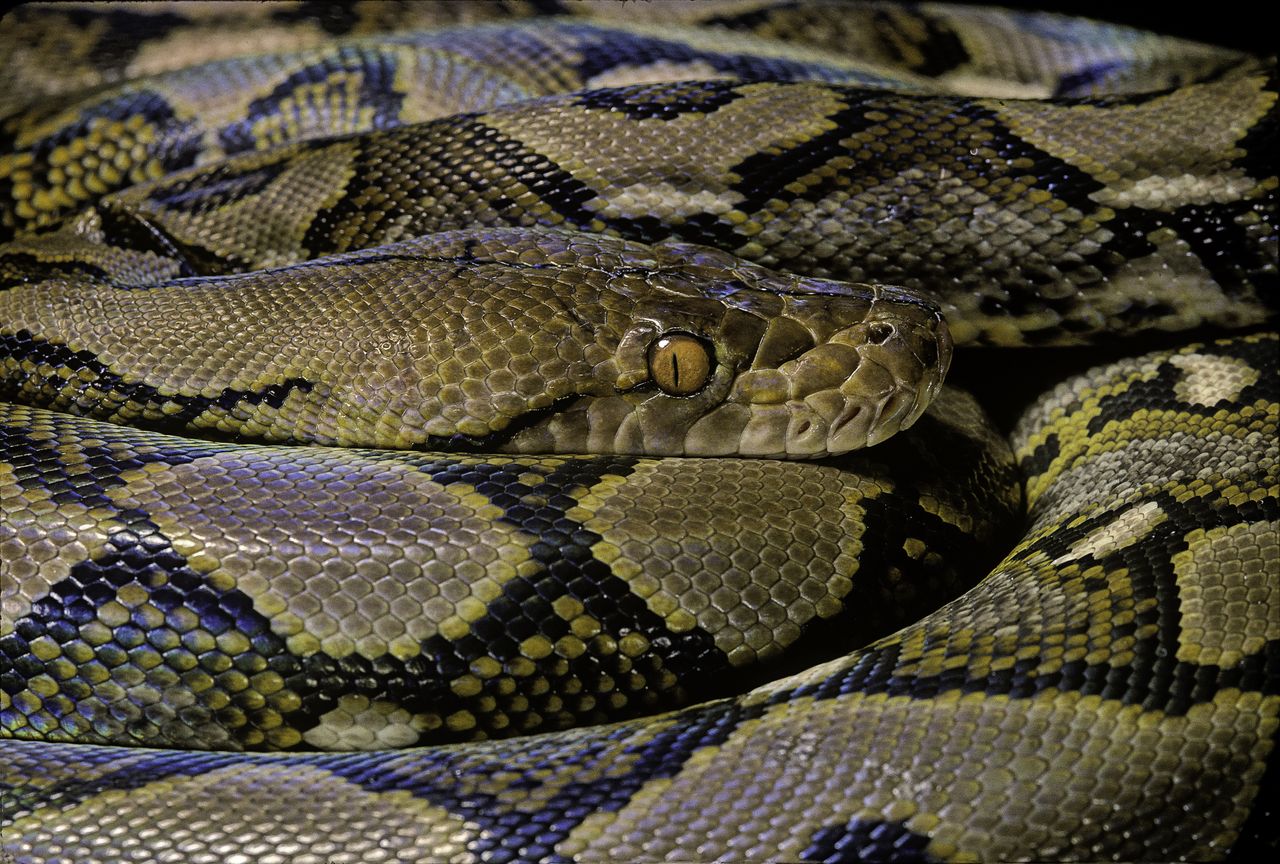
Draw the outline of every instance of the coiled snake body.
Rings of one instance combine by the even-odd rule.
[[[4,623],[0,636],[4,852],[18,861],[1210,860],[1274,846],[1275,737],[1280,718],[1280,365],[1270,324],[1276,308],[1276,63],[1042,15],[820,4],[720,10],[705,24],[811,37],[803,49],[703,30],[572,20],[315,43],[286,13],[260,35],[279,54],[211,63],[134,79],[48,99],[5,120],[10,152],[0,156],[0,397]],[[1205,327],[1243,330],[1108,363],[1062,381],[1027,407],[1006,445],[970,396],[939,383],[970,345],[1089,344]],[[937,92],[986,85],[1014,35],[1035,46],[1086,41],[1101,58],[986,96]],[[860,89],[892,76],[874,49],[871,67],[820,50],[865,15],[913,95]],[[1172,67],[1183,87],[1087,100],[1023,100],[1111,79],[1143,91]],[[972,63],[940,72],[911,48],[965,47]],[[150,20],[159,41],[184,31],[166,10]]]

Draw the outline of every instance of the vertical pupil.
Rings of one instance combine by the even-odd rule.
[[[673,348],[671,355],[671,373],[673,385],[673,389],[677,389],[679,386],[679,374],[678,351]]]

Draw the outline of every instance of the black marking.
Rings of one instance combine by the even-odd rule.
[[[135,425],[161,432],[186,431],[186,426],[214,406],[229,411],[241,402],[279,409],[292,391],[309,392],[316,386],[314,382],[301,378],[289,378],[256,390],[239,390],[227,387],[216,397],[164,394],[157,388],[141,382],[128,383],[89,351],[79,351],[34,336],[26,329],[13,334],[0,333],[0,362],[11,360],[9,371],[0,380],[0,398],[59,408],[74,405],[83,411],[91,412],[113,402],[120,404],[130,400],[155,409],[169,404],[179,406],[179,411],[165,415],[165,420],[130,419]],[[55,375],[48,378],[21,371],[19,364],[23,361],[59,368],[89,371],[94,376],[89,382],[79,378],[78,393],[70,396],[59,394],[67,382]],[[112,401],[98,397],[81,403],[79,395],[91,387],[112,396]]]
[[[1108,273],[1129,261],[1155,254],[1159,249],[1150,239],[1152,233],[1167,228],[1188,245],[1226,296],[1235,299],[1253,294],[1273,308],[1280,310],[1280,280],[1274,255],[1268,253],[1263,235],[1274,239],[1276,234],[1277,194],[1271,189],[1257,198],[1224,203],[1188,204],[1169,212],[1163,212],[1134,207],[1116,209],[1114,218],[1100,224],[1113,235],[1084,261]],[[1132,311],[1140,322],[1153,314],[1141,305]],[[1256,216],[1261,224],[1252,228],[1246,223]]]
[[[398,125],[404,95],[396,90],[396,73],[394,55],[388,52],[361,49],[357,46],[340,46],[332,55],[287,77],[266,96],[252,101],[244,117],[219,130],[218,139],[227,155],[259,149],[260,145],[276,143],[258,138],[253,128],[261,119],[284,113],[286,103],[301,99],[306,104],[289,109],[289,114],[305,127],[314,125],[313,116],[333,125],[333,114],[340,118],[358,110],[371,112],[370,127],[376,130]],[[347,104],[347,90],[343,83],[332,86],[329,81],[334,75],[359,76],[360,85],[352,104]],[[325,88],[317,98],[317,87]]]
[[[91,49],[84,65],[94,68],[123,70],[141,47],[165,38],[174,30],[192,25],[191,18],[169,11],[151,11],[143,13],[103,6],[88,8],[63,7],[57,10],[70,26],[93,34],[87,39]],[[35,15],[48,14],[47,10],[32,9]]]
[[[1044,473],[1061,453],[1061,446],[1059,437],[1055,431],[1049,434],[1042,443],[1035,448],[1031,454],[1020,461],[1020,468],[1023,476],[1027,478],[1034,478]]]
[[[588,108],[622,113],[635,120],[656,120],[669,121],[688,113],[710,114],[743,97],[740,91],[741,83],[733,81],[711,80],[640,85],[584,91],[576,95],[573,104]]]
[[[904,823],[854,818],[845,823],[832,824],[815,832],[808,847],[800,854],[799,860],[827,864],[853,864],[857,862],[938,862],[942,860],[925,853],[930,839],[907,828]]]
[[[295,158],[301,153],[332,143],[325,141],[308,141],[292,145],[286,150],[278,151],[270,161],[245,170],[240,168],[236,161],[215,164],[191,177],[161,182],[147,192],[146,202],[157,208],[187,214],[198,214],[215,211],[232,203],[238,203],[263,192],[293,164],[291,159],[281,158],[284,154]]]
[[[673,238],[693,243],[698,243],[732,251],[748,240],[744,235],[738,234],[734,226],[711,214],[699,213],[688,216],[679,224],[666,223],[654,216],[628,217],[616,217],[601,221],[625,239],[652,244]]]
[[[163,260],[175,262],[178,277],[194,277],[198,272],[190,263],[177,244],[148,219],[133,211],[108,200],[103,202],[98,209],[103,232],[113,245],[140,252],[150,252]],[[104,281],[116,282],[114,274],[104,273]]]
[[[57,260],[43,258],[28,252],[6,252],[0,254],[0,291],[8,290],[17,286],[34,284],[54,279],[67,279],[93,281],[108,281],[111,274],[105,269],[81,259]]]
[[[514,178],[578,227],[589,225],[597,217],[583,204],[597,197],[597,193],[548,158],[529,150],[518,142],[508,138],[498,130],[477,121],[470,124],[469,134],[461,136],[465,146],[494,160],[501,172],[501,176]],[[462,178],[474,174],[474,169],[464,164],[452,166]]]
[[[318,212],[304,234],[302,246],[314,256],[342,250],[351,245],[377,244],[389,226],[409,217],[402,229],[415,235],[471,226],[479,220],[495,221],[494,217],[467,205],[467,200],[497,213],[496,222],[515,225],[530,225],[536,220],[507,195],[516,180],[565,217],[570,227],[588,227],[596,217],[582,205],[597,194],[543,155],[534,152],[469,115],[458,115],[425,126],[386,131],[383,138],[358,148],[352,168],[353,175],[338,202]],[[378,210],[356,203],[366,191],[384,197],[387,175],[397,176],[393,198]],[[434,201],[456,201],[447,216],[439,210]],[[490,172],[476,167],[487,159],[496,164]],[[353,227],[360,234],[354,244],[346,236]]]
[[[1184,71],[1162,70],[1161,89],[1125,94],[1106,94],[1107,90],[1114,89],[1118,78],[1122,84],[1136,73],[1146,72],[1139,63],[1129,60],[1110,59],[1080,65],[1073,71],[1061,74],[1051,97],[1058,99],[1076,99],[1100,106],[1141,104],[1162,97],[1171,91],[1190,84],[1209,84],[1233,74],[1240,68],[1240,61],[1234,57],[1207,63],[1205,70],[1194,74]]]
[[[93,646],[94,661],[102,668],[113,670],[109,682],[122,683],[141,670],[134,659],[136,650],[162,658],[175,684],[196,664],[214,680],[197,704],[184,709],[190,715],[201,715],[199,722],[219,725],[233,737],[271,728],[274,708],[259,706],[259,694],[221,676],[230,670],[248,676],[271,669],[287,676],[299,661],[286,650],[284,640],[272,632],[269,620],[254,609],[252,599],[237,589],[214,589],[186,560],[145,512],[129,508],[117,510],[105,547],[93,558],[75,563],[66,578],[50,586],[47,594],[33,601],[30,613],[15,621],[13,632],[0,639],[0,682],[11,695],[29,690],[26,682],[51,670],[32,650],[32,642],[48,637],[61,646],[79,642],[82,627],[99,619],[99,609],[116,599],[126,585],[146,588],[146,602],[166,617],[161,627],[135,613],[128,623],[112,626],[110,641]],[[184,610],[198,621],[197,629],[217,637],[234,632],[246,637],[242,649],[227,651],[220,646],[197,654],[187,648]],[[99,692],[100,682],[78,675],[68,678],[54,673],[60,679],[58,693],[81,702]],[[154,740],[158,721],[141,707],[134,716],[123,723],[122,735]],[[11,706],[0,712],[0,725],[7,729],[19,728],[19,708]],[[43,710],[60,717],[59,700],[40,697]]]
[[[879,42],[883,47],[897,50],[896,62],[917,73],[929,77],[938,77],[966,64],[972,59],[959,36],[949,27],[945,19],[938,19],[919,9],[915,9],[908,13],[910,33],[901,28],[902,13],[888,10],[875,12],[872,16],[873,26],[880,34]],[[923,26],[923,40],[917,28]],[[909,50],[901,50],[900,46],[909,46]]]
[[[1070,661],[1054,672],[1036,673],[1043,660],[1039,657],[1015,661],[1012,666],[977,679],[963,665],[930,676],[900,675],[896,671],[905,660],[900,641],[862,651],[851,668],[818,683],[775,695],[777,704],[802,696],[824,699],[852,693],[882,694],[926,700],[956,690],[1025,700],[1048,688],[1099,696],[1175,716],[1184,716],[1191,707],[1209,701],[1220,691],[1233,688],[1270,695],[1280,694],[1280,641],[1272,640],[1261,650],[1229,668],[1177,660],[1181,619],[1172,556],[1186,546],[1184,539],[1194,528],[1207,530],[1240,522],[1280,519],[1280,500],[1273,498],[1247,502],[1234,510],[1197,498],[1184,503],[1163,492],[1151,497],[1169,518],[1157,531],[1099,561],[1088,555],[1076,562],[1081,570],[1100,564],[1109,571],[1127,568],[1136,606],[1146,601],[1155,601],[1125,624],[1117,624],[1103,637],[1108,645],[1123,637],[1133,637],[1133,660],[1123,665]],[[1018,553],[1020,560],[1039,555],[1050,561],[1067,553],[1081,538],[1113,521],[1120,513],[1108,512],[1050,534]],[[1138,638],[1139,628],[1154,626],[1154,635]],[[1087,623],[1063,635],[1089,632]],[[1095,590],[1106,590],[1106,582],[1093,582]]]
[[[204,751],[138,749],[129,751],[137,758],[114,770],[106,770],[90,779],[64,777],[46,785],[17,787],[23,794],[15,796],[13,788],[5,788],[5,795],[0,795],[0,818],[10,820],[20,813],[57,801],[76,803],[86,801],[108,790],[132,790],[169,777],[188,777],[243,764],[244,756],[238,752],[212,753]],[[109,765],[122,757],[118,748],[98,747],[76,747],[76,764],[94,767]],[[32,751],[37,754],[46,748],[61,748],[67,745],[24,741],[5,741],[6,748],[13,747],[15,752]]]
[[[800,8],[800,3],[793,0],[786,2],[777,2],[758,9],[739,12],[728,12],[703,19],[702,26],[710,28],[718,28],[755,33],[760,31],[765,25],[772,25],[779,14],[794,11]]]
[[[1104,187],[1087,174],[1015,136],[991,111],[967,99],[952,99],[952,113],[966,117],[973,128],[980,124],[987,136],[977,150],[968,136],[930,143],[914,137],[909,141],[878,135],[872,144],[885,148],[872,159],[859,158],[860,134],[876,124],[866,114],[880,111],[897,117],[904,128],[924,128],[934,123],[937,97],[892,96],[853,88],[838,88],[849,104],[829,118],[835,127],[780,154],[758,154],[747,158],[730,170],[740,178],[732,188],[745,198],[737,207],[745,212],[760,212],[771,202],[819,201],[840,188],[853,195],[869,188],[898,186],[901,173],[927,165],[940,167],[959,177],[982,177],[993,183],[1004,178],[1035,178],[1035,185],[1083,212],[1092,213],[1096,208],[1089,196]],[[1065,300],[1047,299],[1039,287],[1060,278],[1043,270],[1033,261],[1021,263],[1016,279],[1002,281],[1010,296],[1001,303],[998,314],[1025,314],[1049,306],[1071,306],[1076,302],[1074,289]],[[929,285],[938,279],[926,257],[913,266],[896,256],[884,255],[882,263],[863,261],[864,279],[894,282],[915,280]],[[915,204],[925,198],[906,197],[893,218],[904,223],[937,216],[917,210]],[[780,262],[782,267],[808,273],[814,269],[806,249],[805,258]],[[837,157],[853,159],[851,166],[838,172],[819,171]],[[793,186],[802,180],[807,181],[799,192]],[[722,245],[717,237],[700,239]],[[1067,261],[1054,261],[1057,266],[1068,267]]]
[[[16,148],[12,142],[18,126],[12,123],[4,124],[5,134],[0,137],[0,148],[6,151],[23,150],[34,160],[31,169],[36,182],[50,188],[47,178],[50,157],[54,150],[90,135],[92,127],[101,120],[123,122],[134,117],[140,117],[155,129],[154,139],[147,147],[147,156],[158,161],[165,171],[176,171],[194,165],[202,149],[201,132],[197,121],[180,119],[163,96],[152,91],[143,90],[125,93],[85,107],[75,121],[61,126],[52,134],[25,148]],[[13,219],[16,228],[18,217],[12,211],[14,185],[12,175],[0,176],[0,201],[6,202],[3,218],[6,223]],[[121,179],[107,190],[122,188],[133,182],[125,172],[121,172]],[[88,200],[97,200],[102,195],[94,192]],[[10,235],[6,232],[0,239],[7,239]],[[42,226],[42,231],[56,226]],[[88,169],[87,173],[93,174],[95,169]]]
[[[468,850],[480,860],[497,862],[542,861],[569,864],[553,850],[591,813],[619,811],[648,781],[675,776],[695,751],[723,744],[738,726],[764,713],[759,706],[744,709],[732,703],[717,703],[686,712],[678,724],[627,745],[631,770],[621,776],[610,772],[591,782],[576,781],[560,786],[533,811],[512,807],[512,794],[501,796],[480,790],[495,770],[519,770],[526,776],[510,781],[508,789],[535,792],[546,785],[546,775],[581,774],[581,769],[600,762],[617,743],[636,736],[639,726],[615,727],[577,737],[572,749],[552,743],[544,748],[530,748],[530,738],[514,744],[519,763],[495,747],[488,758],[458,758],[447,751],[419,750],[406,754],[362,754],[359,763],[329,758],[323,767],[371,792],[403,790],[439,806],[482,828]],[[366,763],[371,756],[377,759],[399,756],[396,770],[368,770]],[[546,757],[537,759],[539,749]]]
[[[162,94],[144,89],[125,93],[84,108],[75,122],[59,127],[55,133],[38,141],[28,149],[38,164],[45,164],[54,149],[68,145],[76,139],[88,137],[95,121],[104,120],[122,123],[136,117],[156,128],[156,142],[148,151],[151,156],[158,159],[167,171],[175,171],[194,165],[200,151],[200,132],[196,120],[181,120]]]
[[[561,24],[558,32],[572,35],[576,39],[575,54],[580,58],[572,65],[578,78],[589,82],[597,76],[621,67],[640,66],[664,61],[674,63],[698,63],[739,81],[839,80],[844,77],[836,70],[828,66],[776,57],[721,51],[703,51],[680,41],[629,33],[589,24]],[[536,40],[531,40],[530,56],[536,56],[536,50],[544,47]],[[671,115],[663,113],[659,119],[672,119]],[[865,73],[864,79],[880,78]],[[512,49],[518,57],[519,49]]]
[[[478,453],[497,450],[509,443],[522,432],[546,422],[550,418],[563,412],[568,405],[581,398],[578,394],[569,394],[553,401],[543,408],[528,410],[513,420],[502,429],[483,436],[473,436],[459,433],[449,436],[429,435],[425,443],[414,449],[433,450],[441,450],[459,453]]]
[[[119,405],[131,401],[153,410],[175,405],[179,408],[158,419],[129,415],[130,424],[161,433],[191,435],[193,422],[212,409],[232,412],[239,404],[262,405],[279,410],[292,392],[310,393],[319,383],[296,376],[249,391],[226,387],[216,397],[168,393],[142,382],[126,383],[123,377],[101,362],[93,351],[77,350],[42,339],[23,329],[13,334],[0,333],[0,364],[10,361],[8,370],[0,370],[0,399],[20,402],[112,420]],[[442,450],[461,453],[494,451],[503,447],[526,430],[542,424],[581,397],[577,394],[567,394],[542,408],[526,411],[502,429],[480,437],[458,433],[451,436],[431,435],[413,450]],[[94,376],[88,381],[78,377],[75,392],[68,394],[63,389],[70,383],[58,376],[24,372],[18,365],[23,361],[56,369],[88,370]],[[81,397],[90,387],[104,394],[93,398]]]
[[[148,190],[145,201],[140,205],[108,199],[102,203],[104,218],[112,218],[114,227],[134,233],[125,235],[166,256],[182,262],[183,272],[195,275],[223,275],[251,270],[252,261],[230,248],[207,246],[198,239],[180,240],[161,227],[171,216],[166,211],[196,219],[232,204],[241,205],[266,191],[293,163],[293,157],[331,143],[327,141],[304,141],[276,151],[269,162],[246,169],[240,168],[236,159],[218,163],[188,178],[163,181]]]
[[[470,484],[505,511],[500,520],[540,539],[531,547],[532,557],[543,566],[539,575],[513,580],[507,587],[528,596],[490,603],[490,616],[472,625],[473,631],[491,619],[505,639],[522,638],[515,616],[546,622],[557,619],[549,604],[563,595],[582,601],[587,613],[601,622],[608,633],[640,632],[646,636],[666,667],[680,676],[700,674],[723,664],[725,658],[714,647],[710,635],[697,628],[678,634],[669,632],[663,622],[607,566],[593,558],[589,549],[603,538],[568,518],[564,513],[578,503],[572,492],[593,487],[604,475],[629,476],[637,459],[625,456],[612,456],[571,460],[547,474],[541,483],[531,487],[517,479],[526,469],[519,466],[461,466],[431,475],[439,483],[463,482]],[[568,632],[559,632],[545,634],[553,641]],[[513,583],[526,583],[529,590],[515,589]]]
[[[361,20],[361,14],[353,0],[302,0],[294,6],[277,9],[271,12],[271,19],[284,24],[295,24],[308,23],[317,25],[331,36],[341,36],[349,34]]]
[[[780,153],[766,151],[749,156],[729,170],[739,178],[731,188],[745,197],[737,208],[749,213],[759,211],[770,201],[814,200],[825,196],[835,181],[833,176],[820,181],[816,172],[838,155],[848,155],[850,151],[841,142],[876,124],[865,116],[869,109],[866,103],[853,97],[854,91],[850,91],[850,104],[825,119],[834,126],[827,131],[800,142]],[[859,168],[843,172],[847,178],[861,170],[873,172],[884,178],[890,177],[900,166],[879,162],[873,165],[864,162]],[[784,188],[808,176],[814,177],[817,182],[798,195]]]
[[[479,729],[486,732],[484,703],[490,702],[509,717],[511,731],[520,731],[523,718],[532,712],[544,718],[540,730],[561,728],[570,723],[601,722],[678,706],[689,691],[728,670],[727,660],[702,628],[676,634],[604,563],[595,560],[590,548],[602,538],[564,515],[577,502],[572,493],[596,485],[604,475],[628,476],[637,459],[620,456],[570,459],[551,472],[525,465],[469,464],[452,458],[416,462],[417,469],[443,485],[467,484],[504,510],[500,520],[537,539],[530,549],[539,571],[507,581],[500,596],[488,602],[485,616],[471,623],[468,634],[455,641],[438,635],[425,639],[420,656],[405,662],[386,656],[372,662],[356,655],[338,660],[318,654],[306,659],[289,688],[304,697],[298,728],[308,728],[305,717],[316,723],[346,693],[359,692],[373,699],[387,699],[412,712],[432,712],[444,717],[464,709],[476,716]],[[668,670],[680,678],[680,690],[664,690],[651,686],[639,691],[617,690],[628,694],[628,704],[618,709],[607,705],[607,694],[598,697],[594,707],[573,709],[574,696],[553,685],[546,694],[502,693],[499,679],[483,680],[481,693],[464,697],[452,692],[451,683],[467,673],[476,659],[491,658],[503,663],[522,657],[521,642],[539,635],[553,643],[571,632],[568,622],[552,608],[560,598],[573,598],[615,639],[633,632],[645,636],[652,648],[628,669],[617,664],[633,662],[621,655],[589,651],[562,664],[558,655],[534,662],[538,675],[552,681],[575,678],[592,697],[604,675],[618,680],[633,670],[650,678]],[[477,731],[441,729],[432,734],[432,742],[467,740]],[[530,485],[520,478],[530,472],[543,474],[542,482]]]
[[[1083,213],[1092,213],[1098,209],[1092,196],[1106,187],[1086,172],[1039,148],[1017,135],[991,110],[966,100],[962,113],[973,121],[986,120],[991,122],[983,128],[991,137],[984,147],[994,151],[994,157],[988,161],[974,161],[967,163],[973,170],[973,176],[988,177],[994,175],[1018,178],[1034,178],[1035,187],[1049,192],[1057,199]],[[964,142],[966,148],[972,145]]]
[[[1280,835],[1275,827],[1280,816],[1280,746],[1273,737],[1266,760],[1264,773],[1249,810],[1249,814],[1230,849],[1226,861],[1242,864],[1275,859],[1280,844]]]
[[[628,744],[631,769],[621,776],[610,772],[594,781],[566,783],[532,810],[513,807],[513,796],[482,791],[496,770],[520,771],[524,776],[509,782],[508,789],[535,791],[546,785],[546,777],[577,773],[607,757],[618,744],[636,736],[640,726],[615,727],[578,736],[571,749],[551,742],[541,746],[528,739],[513,743],[510,751],[495,745],[484,755],[439,748],[341,754],[294,754],[271,758],[269,764],[278,769],[304,765],[327,771],[370,792],[405,791],[481,828],[468,851],[481,860],[499,862],[543,860],[555,864],[568,864],[553,848],[593,812],[618,812],[650,780],[675,776],[695,751],[723,744],[738,726],[763,714],[761,707],[743,709],[727,702],[688,711],[679,724]],[[3,812],[6,816],[56,802],[60,807],[89,799],[107,790],[131,790],[168,777],[194,777],[228,767],[256,764],[239,753],[133,750],[129,762],[113,770],[99,770],[92,779],[55,779],[22,797],[5,796]],[[119,749],[82,748],[80,761],[104,766],[121,757]],[[31,753],[38,760],[49,745],[31,742],[13,742],[16,751]]]
[[[561,266],[550,262],[528,263],[517,260],[500,260],[490,255],[476,255],[477,240],[472,237],[466,239],[462,253],[454,255],[428,254],[416,251],[400,252],[393,250],[414,244],[415,241],[357,250],[271,269],[271,272],[302,271],[319,267],[326,268],[339,264],[346,266],[367,266],[388,263],[405,263],[419,265],[426,263],[450,264],[455,266],[457,272],[469,267],[495,267],[516,270],[540,270],[555,269]],[[643,274],[650,272],[641,268],[617,268],[608,272],[620,275],[636,273]],[[573,314],[574,310],[569,308],[568,313]]]
[[[894,488],[891,498],[863,498],[862,546],[851,589],[837,615],[807,623],[797,641],[776,661],[760,664],[749,679],[754,685],[795,673],[838,654],[850,652],[921,618],[972,586],[990,570],[1021,533],[1021,514],[1014,501],[1001,501],[995,490],[1015,489],[1021,481],[1012,465],[996,463],[978,442],[925,413],[912,428],[871,449],[827,461],[858,476],[885,479]],[[974,476],[987,478],[989,508],[970,512],[976,527],[992,526],[992,533],[968,532],[913,503],[942,484],[958,486],[974,482]],[[923,544],[926,552],[916,558],[903,547],[907,537]],[[713,683],[709,696],[728,695],[730,689],[716,690]],[[981,494],[962,496],[976,503],[985,499]]]
[[[1276,153],[1280,151],[1280,100],[1273,100],[1266,113],[1253,124],[1236,146],[1242,154],[1235,164],[1248,176],[1260,180],[1277,177]],[[1267,81],[1263,88],[1274,94],[1280,87],[1280,77],[1277,73],[1277,64],[1274,56],[1268,60],[1266,68]],[[1275,210],[1273,202],[1271,211],[1274,217]],[[1270,193],[1274,200],[1274,187]],[[1270,224],[1276,223],[1273,217]]]
[[[1109,422],[1125,420],[1137,407],[1155,410],[1165,406],[1176,405],[1178,410],[1196,416],[1211,418],[1222,409],[1235,410],[1255,404],[1259,399],[1271,402],[1280,401],[1280,365],[1276,363],[1277,343],[1273,338],[1254,341],[1236,340],[1227,345],[1205,344],[1196,349],[1196,354],[1228,357],[1242,360],[1259,373],[1255,383],[1245,386],[1234,400],[1224,400],[1209,406],[1195,405],[1183,402],[1177,395],[1175,387],[1186,378],[1188,372],[1167,359],[1159,365],[1155,375],[1149,379],[1132,382],[1124,393],[1100,400],[1097,413],[1085,427],[1090,435],[1097,435]]]
[[[1114,76],[1131,68],[1131,64],[1121,60],[1106,60],[1079,67],[1073,71],[1062,74],[1059,79],[1052,95],[1057,98],[1082,96],[1087,97],[1100,85],[1104,85]]]
[[[46,492],[60,505],[77,504],[87,509],[98,507],[115,508],[107,490],[123,485],[120,474],[153,463],[177,465],[219,452],[225,447],[194,441],[169,441],[122,427],[98,424],[94,431],[96,444],[82,443],[83,431],[75,432],[69,426],[71,416],[33,409],[23,424],[11,413],[0,426],[0,453],[21,488]],[[77,458],[73,464],[63,454],[68,441],[74,441]],[[56,437],[43,434],[50,426]]]
[[[441,807],[482,828],[469,851],[489,862],[536,860],[567,864],[553,849],[591,813],[620,811],[649,780],[675,776],[694,751],[723,744],[739,725],[764,713],[760,708],[741,709],[727,702],[687,711],[679,724],[628,746],[633,763],[630,772],[620,776],[610,774],[592,782],[572,782],[561,787],[534,810],[514,808],[510,796],[481,791],[495,770],[520,770],[525,776],[509,782],[508,789],[536,791],[545,785],[547,774],[577,773],[607,757],[619,742],[636,735],[638,726],[625,726],[579,736],[571,750],[551,743],[531,750],[529,738],[514,743],[510,751],[495,745],[487,757],[443,749],[394,750],[348,754],[297,754],[272,757],[269,764],[278,769],[306,766],[324,770],[370,792],[403,791]],[[91,771],[92,779],[56,779],[21,798],[5,796],[1,812],[6,818],[51,802],[63,805],[84,801],[108,790],[132,790],[169,777],[195,777],[229,767],[254,765],[257,761],[241,754],[192,751],[134,750],[128,763],[113,770]],[[78,749],[80,762],[103,767],[120,758],[121,750],[109,748]],[[14,747],[38,759],[49,744],[13,741]]]
[[[198,613],[202,627],[214,627],[225,618],[251,639],[252,649],[233,662],[236,667],[281,653],[284,644],[270,634],[264,618],[253,613],[251,601],[234,591],[216,596],[143,511],[119,507],[108,491],[125,485],[121,475],[149,464],[182,465],[218,451],[200,442],[165,441],[157,436],[96,424],[94,443],[85,443],[85,430],[71,430],[69,416],[35,411],[23,418],[22,408],[0,425],[0,451],[20,488],[48,493],[57,505],[116,511],[106,546],[93,558],[73,563],[68,577],[52,585],[45,596],[33,601],[31,612],[13,622],[13,631],[0,639],[0,688],[13,696],[28,690],[28,681],[51,670],[31,650],[31,642],[47,637],[62,647],[80,641],[81,627],[97,618],[97,609],[114,599],[122,586],[137,583],[149,588],[149,601],[166,614],[182,604]],[[161,636],[136,621],[114,629],[114,640],[94,647],[94,660],[108,669],[127,662],[128,651]],[[97,693],[97,684],[78,675],[68,678],[59,674],[59,695],[83,701]],[[7,729],[20,728],[17,706],[0,711],[0,725]],[[41,699],[43,710],[60,717],[60,700]],[[146,732],[149,720],[137,719],[137,731]],[[66,459],[67,446],[74,446],[75,460]],[[171,633],[176,644],[182,634]]]

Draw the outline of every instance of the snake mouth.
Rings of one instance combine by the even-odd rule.
[[[845,405],[828,423],[827,452],[838,453],[874,445],[911,426],[922,415],[941,387],[949,368],[952,354],[952,343],[948,329],[940,313],[935,313],[932,319],[915,322],[907,326],[872,322],[868,328],[873,338],[861,347],[859,368],[839,389]],[[811,396],[806,403],[815,401]]]

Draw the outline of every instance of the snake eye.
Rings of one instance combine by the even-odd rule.
[[[650,376],[659,389],[668,395],[683,396],[693,394],[705,384],[711,372],[712,362],[708,348],[700,339],[684,333],[673,333],[658,338],[650,347],[648,361]]]

